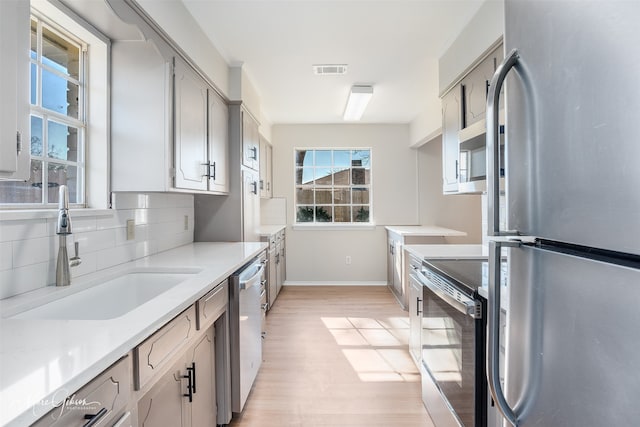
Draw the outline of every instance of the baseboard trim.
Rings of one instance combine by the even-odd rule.
[[[285,281],[282,286],[387,286],[387,281]]]

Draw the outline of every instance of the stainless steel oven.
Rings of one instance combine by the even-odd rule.
[[[478,294],[478,289],[482,284],[483,261],[479,260],[424,261],[421,269],[413,272],[422,285],[423,295],[421,370],[422,376],[423,401],[437,427],[487,427],[487,387],[485,371],[486,300]]]

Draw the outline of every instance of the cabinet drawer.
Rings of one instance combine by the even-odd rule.
[[[162,368],[173,355],[182,350],[184,343],[194,335],[196,330],[196,309],[194,304],[175,318],[140,345],[134,349],[133,353],[134,357],[134,384],[136,390],[140,390],[147,382],[151,378]]]
[[[226,279],[204,296],[198,300],[196,304],[197,322],[197,330],[205,329],[215,322],[216,319],[226,311],[228,303],[228,279]]]
[[[131,392],[131,357],[124,357],[75,393],[71,394],[62,405],[52,410],[33,425],[35,427],[47,427],[52,426],[69,427],[84,426],[90,419],[85,419],[85,415],[94,415],[97,419],[95,425],[103,426],[120,414],[119,411],[123,409],[130,398]]]

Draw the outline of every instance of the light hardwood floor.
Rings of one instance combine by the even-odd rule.
[[[407,313],[402,310],[387,288],[380,286],[338,286],[306,287],[286,286],[281,292],[273,308],[267,315],[267,335],[263,349],[263,363],[242,415],[231,422],[233,427],[318,426],[389,426],[434,427],[421,401],[421,387],[419,373],[409,355],[407,345],[409,326]]]

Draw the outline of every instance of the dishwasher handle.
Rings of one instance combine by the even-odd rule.
[[[253,286],[260,282],[261,276],[266,264],[260,263],[257,268],[256,272],[250,277],[246,279],[241,279],[239,283],[240,290],[248,289]]]

